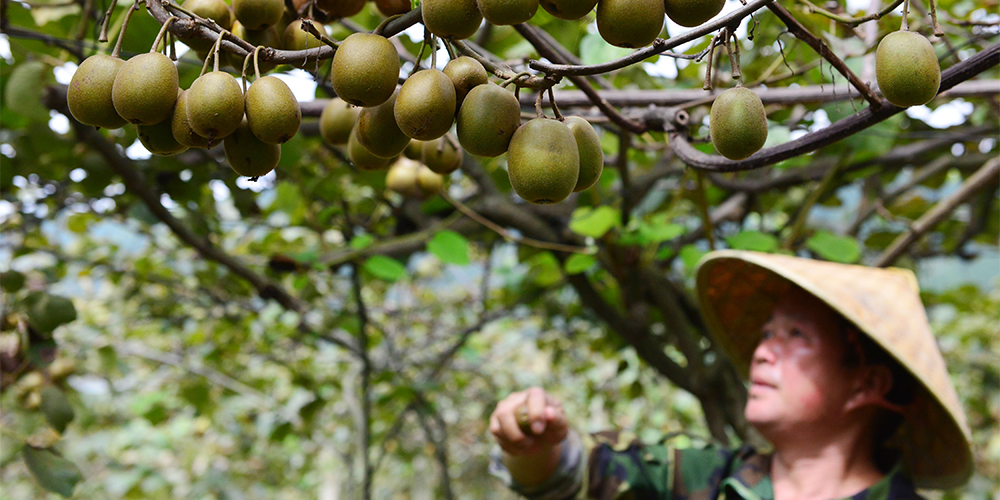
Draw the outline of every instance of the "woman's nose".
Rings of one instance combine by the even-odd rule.
[[[782,350],[782,343],[777,339],[773,337],[762,339],[755,349],[751,360],[753,364],[762,363],[773,363],[780,354]]]

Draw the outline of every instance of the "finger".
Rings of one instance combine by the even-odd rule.
[[[508,411],[498,415],[498,419],[501,430],[499,435],[502,439],[501,446],[507,451],[523,452],[528,448],[534,444],[534,440],[524,434],[521,430],[516,420],[515,413]]]
[[[544,432],[546,425],[545,411],[547,395],[543,389],[537,387],[529,389],[527,397],[527,405],[528,419],[530,423],[530,428],[533,434],[538,435]]]

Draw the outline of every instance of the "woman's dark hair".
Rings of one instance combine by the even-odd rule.
[[[867,335],[861,333],[855,325],[838,314],[838,328],[845,340],[844,366],[851,367],[882,365],[889,369],[892,379],[892,386],[883,399],[892,406],[905,407],[913,401],[917,383],[914,377],[899,362]],[[873,458],[877,467],[885,474],[892,469],[900,457],[900,450],[890,447],[888,442],[895,434],[906,418],[902,413],[881,407],[875,418],[873,431],[874,441]]]

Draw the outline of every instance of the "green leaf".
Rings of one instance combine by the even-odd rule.
[[[74,214],[67,219],[67,228],[72,232],[79,234],[83,234],[87,229],[89,217],[88,214]]]
[[[371,245],[374,241],[374,237],[369,234],[365,234],[360,236],[357,236],[351,239],[350,244],[351,248],[358,250],[364,249]]]
[[[74,321],[77,316],[73,303],[68,299],[39,291],[34,291],[25,298],[25,304],[27,311],[28,322],[40,333],[47,335],[61,325]]]
[[[820,231],[808,239],[806,243],[807,247],[823,258],[827,260],[844,263],[852,263],[857,262],[861,255],[861,249],[859,244],[855,239],[845,236],[839,236],[827,231]]]
[[[601,206],[596,208],[586,207],[579,207],[573,212],[569,226],[572,231],[585,236],[591,236],[597,238],[601,237],[611,229],[620,224],[620,211],[609,206]]]
[[[69,401],[64,393],[59,389],[53,386],[47,386],[40,391],[41,399],[40,408],[50,426],[60,433],[64,432],[67,426],[74,418],[74,411]]]
[[[437,233],[427,244],[427,250],[444,262],[459,265],[466,265],[470,262],[469,253],[469,243],[463,236],[456,232],[448,230],[444,230]]]
[[[82,476],[78,468],[71,462],[47,448],[35,448],[29,445],[25,445],[22,450],[24,460],[29,470],[39,484],[45,489],[65,497],[72,496],[76,484],[82,480]]]
[[[671,240],[685,233],[686,230],[684,226],[672,223],[667,223],[663,224],[644,224],[639,226],[639,230],[642,235],[643,239],[649,243],[659,243],[665,241]]]
[[[741,250],[749,250],[763,252],[769,252],[774,250],[778,247],[778,242],[777,238],[769,234],[756,231],[744,231],[726,239],[727,242],[731,248]]]
[[[597,261],[595,256],[587,254],[574,253],[565,261],[564,266],[565,272],[570,275],[577,274],[585,271],[592,267]]]
[[[405,266],[397,260],[386,256],[379,255],[375,255],[366,260],[363,266],[365,270],[379,278],[389,281],[395,281],[405,277],[407,275]]]
[[[684,263],[686,268],[692,271],[700,260],[707,252],[703,251],[692,245],[685,245],[680,252],[680,256]]]

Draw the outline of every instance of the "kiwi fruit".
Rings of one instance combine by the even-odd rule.
[[[409,77],[400,88],[394,107],[394,116],[399,127],[408,137],[425,141],[442,137],[450,128],[454,121],[457,100],[453,81],[443,72],[436,69],[425,69],[417,72]]]
[[[366,149],[374,155],[381,158],[392,158],[403,152],[410,139],[399,127],[395,118],[394,108],[397,100],[398,92],[394,92],[388,100],[378,106],[365,108],[360,113],[355,128],[357,139]]]
[[[347,145],[347,155],[352,164],[357,168],[361,170],[382,170],[389,166],[393,159],[382,158],[374,155],[358,141],[357,132],[357,126],[351,132]]]
[[[566,124],[554,119],[536,118],[519,127],[511,139],[508,152],[508,173],[512,187],[519,196],[529,202],[537,204],[547,204],[556,203],[565,199],[572,193],[577,184],[580,172],[580,160],[577,143],[572,132]]]
[[[452,81],[456,94],[456,105],[460,107],[467,93],[474,87],[488,82],[488,74],[482,64],[473,58],[468,56],[461,56],[448,62],[443,71]]]
[[[440,191],[444,184],[444,179],[442,175],[432,171],[425,165],[419,165],[417,172],[417,186],[419,189],[421,197],[430,197],[435,195]]]
[[[688,27],[694,27],[699,26],[718,14],[724,6],[726,0],[664,0],[664,9],[666,16],[670,18],[673,22],[681,26]]]
[[[710,113],[710,129],[711,139],[717,151],[726,158],[736,161],[749,157],[763,146],[767,138],[768,130],[766,115],[761,99],[751,90],[744,87],[735,87],[722,92],[713,103]]]
[[[196,134],[209,138],[212,141],[223,138],[233,133],[243,120],[244,112],[244,98],[240,85],[236,79],[228,73],[220,71],[214,71],[205,74],[196,79],[188,90],[187,104],[187,113],[189,124]]]
[[[189,90],[184,90],[179,94],[170,120],[171,126],[171,131],[174,138],[178,143],[187,147],[207,148],[211,146],[209,139],[198,134],[191,128],[187,115],[187,103],[189,94]]]
[[[537,10],[539,5],[539,0],[477,0],[477,5],[483,17],[492,24],[497,25],[511,25],[520,24],[526,22],[532,18]]]
[[[909,31],[897,31],[886,36],[882,39],[876,51],[876,79],[883,96],[891,103],[900,107],[923,105],[931,101],[937,94],[940,86],[941,74],[940,65],[932,45],[923,35]]]
[[[540,6],[556,18],[567,20],[574,20],[581,19],[592,11],[597,4],[599,0],[540,0]]]
[[[349,17],[353,16],[361,12],[367,0],[316,0],[316,7],[325,12],[333,19]]]
[[[412,8],[410,0],[375,0],[374,2],[378,11],[384,16],[389,17],[396,15],[403,14],[412,10]]]
[[[459,111],[456,127],[458,138],[462,148],[474,155],[493,157],[500,155],[507,151],[511,138],[520,125],[520,106],[514,94],[490,82],[473,88],[466,97]]]
[[[278,47],[282,42],[282,37],[273,26],[260,30],[248,30],[238,21],[234,21],[231,33],[240,38],[255,46],[274,47]],[[225,52],[220,55],[226,55],[229,60],[232,67],[242,72],[245,57],[241,57],[231,53]],[[277,64],[260,60],[260,56],[258,60],[260,73],[266,73],[276,68]],[[247,67],[249,72],[253,74],[253,64],[251,56],[251,60]]]
[[[600,139],[593,127],[587,120],[577,116],[565,117],[563,122],[572,132],[578,148],[580,167],[579,177],[573,192],[580,192],[594,185],[599,179],[603,171],[604,161],[603,151],[600,143]]]
[[[223,142],[225,155],[232,169],[240,175],[255,179],[272,171],[278,164],[281,154],[281,149],[279,145],[265,143],[259,140],[250,129],[245,118],[233,133],[226,137]]]
[[[157,52],[150,52],[137,55],[126,61],[117,72],[112,89],[112,101],[118,115],[133,124],[150,125],[158,123],[170,117],[178,94],[178,71],[169,57]]]
[[[80,64],[72,78],[67,91],[67,100],[69,109],[74,118],[81,123],[88,125],[109,129],[119,129],[128,122],[119,115],[115,109],[112,97],[112,90],[117,73],[124,63],[122,59],[106,55],[98,54],[89,57]]]
[[[288,24],[284,31],[282,47],[286,50],[290,50],[294,51],[312,49],[325,45],[316,37],[302,29],[302,19],[297,19]]]
[[[261,141],[272,144],[281,144],[286,142],[298,133],[301,123],[301,110],[299,104],[291,90],[283,81],[273,76],[265,76],[253,82],[247,91],[245,98],[245,113],[250,128]]]
[[[596,19],[599,33],[604,40],[612,45],[625,48],[637,48],[644,47],[652,43],[659,35],[662,29],[664,20],[664,0],[599,0],[597,7]]]
[[[228,4],[223,0],[185,0],[181,6],[200,17],[212,20],[224,30],[231,31],[233,24],[233,14]],[[207,52],[215,42],[209,40],[195,37],[182,38],[182,41],[195,51]]]
[[[407,197],[415,197],[421,194],[420,188],[417,183],[418,175],[421,165],[414,161],[403,158],[392,164],[386,175],[386,185],[388,189]]]
[[[483,19],[482,15],[478,8],[476,0],[425,0],[421,1],[422,20],[424,25],[433,34],[443,38],[465,39],[473,35],[478,29]]]
[[[464,155],[462,149],[455,147],[447,137],[443,137],[435,140],[424,142],[421,147],[421,158],[424,164],[434,172],[442,175],[449,174],[459,168],[462,162]]]
[[[232,0],[233,11],[236,18],[243,26],[246,30],[262,30],[278,23],[281,19],[285,10],[285,3],[281,0]]]
[[[366,33],[354,33],[346,38],[335,53],[331,69],[332,84],[337,95],[346,102],[358,106],[371,107],[384,103],[395,90],[399,77],[400,64],[398,53],[392,43],[382,36]]]
[[[409,159],[413,160],[422,161],[422,151],[423,145],[427,142],[434,142],[432,141],[411,140],[407,145],[403,152],[403,156]]]
[[[341,145],[346,144],[357,120],[360,110],[339,98],[332,98],[322,112],[320,118],[319,124],[320,134],[327,143],[335,145]]]
[[[172,132],[172,119],[168,119],[152,125],[137,125],[138,137],[143,146],[151,153],[160,156],[167,156],[179,153],[189,148],[176,140]]]

